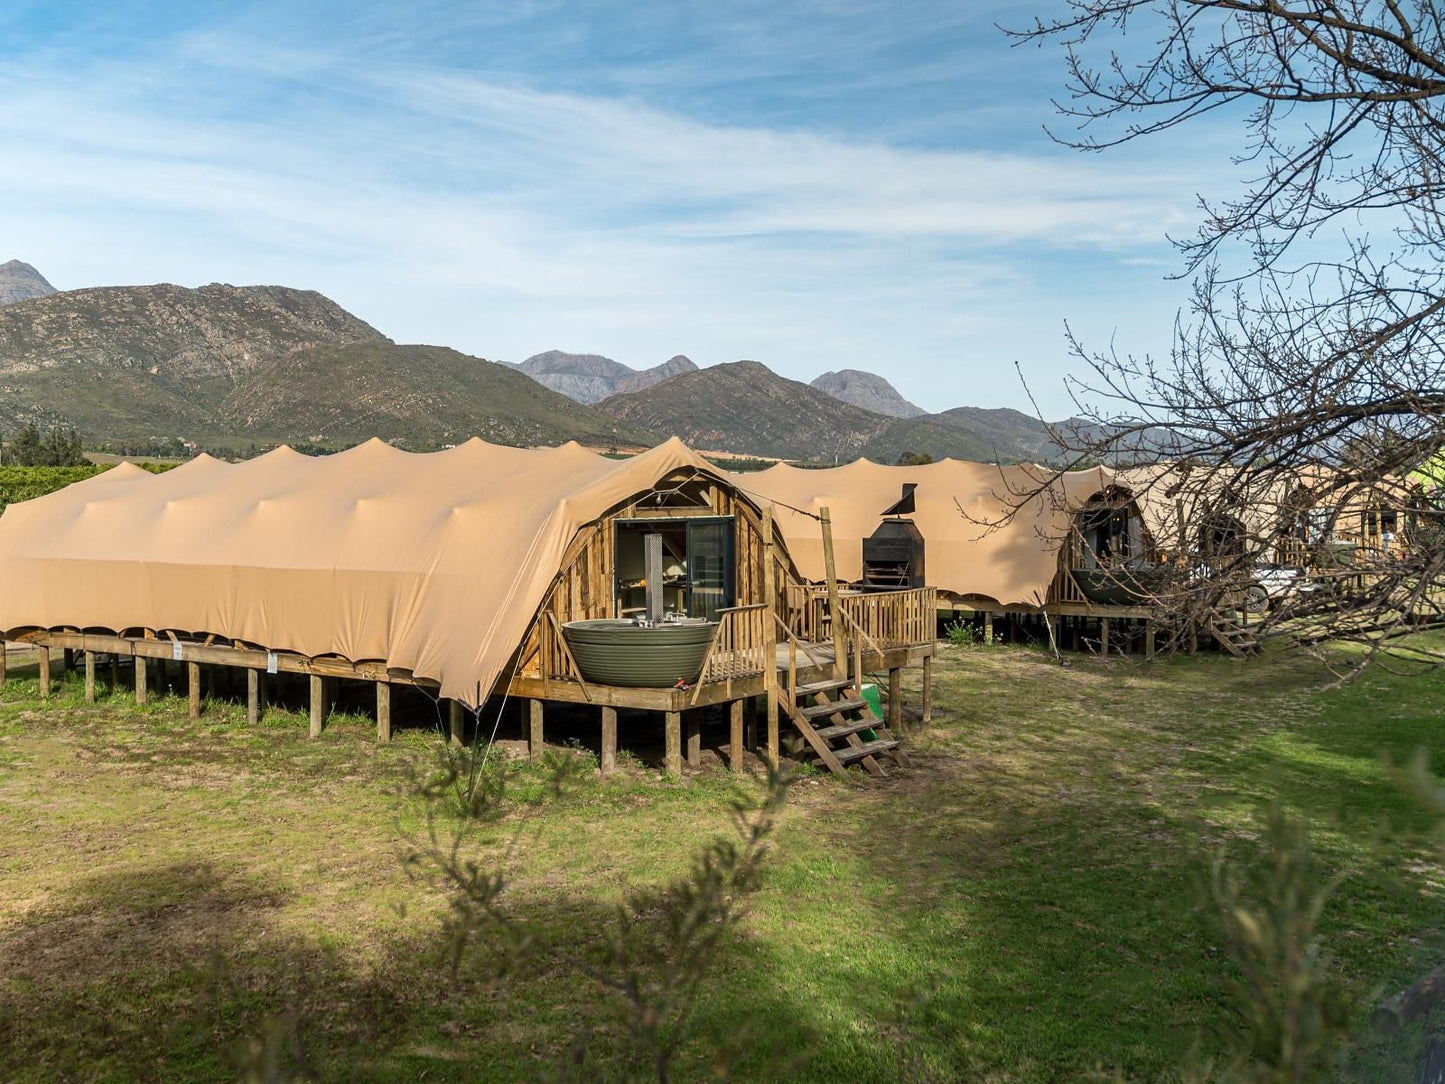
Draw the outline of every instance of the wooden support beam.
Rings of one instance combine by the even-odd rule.
[[[39,693],[42,698],[48,698],[51,694],[51,659],[49,647],[42,645],[39,649]]]
[[[697,710],[685,712],[684,719],[686,726],[686,760],[689,767],[696,768],[700,767],[701,741],[701,715]]]
[[[1154,623],[1150,620],[1146,619],[1144,623],[1144,643],[1146,659],[1154,659],[1156,648]]]
[[[544,747],[544,728],[543,701],[539,699],[533,699],[529,702],[529,734],[528,741],[529,755],[535,759],[539,758],[543,755]]]
[[[7,654],[7,645],[5,641],[0,640],[0,686],[5,685],[7,678],[8,661]]]
[[[247,681],[247,724],[254,727],[259,724],[262,716],[262,675],[260,671],[248,668],[246,677]]]
[[[680,776],[682,771],[682,760],[681,713],[676,711],[665,712],[665,771],[675,776]]]
[[[459,700],[449,700],[449,732],[450,744],[454,747],[460,747],[464,745],[465,737],[465,707]]]
[[[135,703],[139,706],[146,705],[148,697],[147,676],[147,659],[143,656],[137,654],[134,658],[134,691]]]
[[[729,763],[732,771],[737,772],[742,770],[744,746],[744,703],[741,699],[733,702],[729,705],[730,732],[729,753]]]
[[[312,674],[309,679],[309,695],[310,707],[309,738],[316,739],[321,736],[327,711],[325,679],[319,675]]]
[[[84,671],[85,675],[84,698],[86,703],[94,703],[96,698],[95,694],[96,674],[95,653],[87,651],[84,655]]]
[[[764,585],[768,616],[765,622],[764,649],[766,712],[766,754],[770,763],[775,766],[779,763],[779,730],[778,677],[776,665],[777,607],[776,575],[777,569],[774,548],[772,507],[768,505],[763,510],[762,532],[764,549]]]
[[[378,681],[376,687],[377,740],[384,743],[392,741],[391,705],[391,686],[388,682]]]
[[[932,655],[926,655],[922,661],[922,722],[927,723],[931,722],[932,716],[932,695],[933,691],[932,668]]]
[[[201,668],[199,663],[192,662],[187,664],[188,714],[188,718],[192,720],[199,719],[201,711]]]
[[[835,556],[831,524],[830,512],[827,507],[821,507],[819,513],[825,563],[826,586],[829,603],[830,621],[834,651],[834,663],[835,677],[842,679],[847,676],[847,658],[839,592],[836,574]],[[855,679],[861,683],[862,677],[860,672]]]
[[[600,769],[603,776],[611,775],[616,769],[617,757],[617,710],[613,707],[604,706],[601,710],[601,742]]]
[[[992,614],[988,611],[982,611],[983,631],[983,643],[990,645],[994,642],[994,638]]]
[[[1109,650],[1111,627],[1111,620],[1108,616],[1100,619],[1100,656],[1107,657]]]
[[[897,668],[890,668],[888,672],[888,689],[887,724],[891,730],[899,730],[901,726],[901,709],[902,705],[901,690],[901,670]]]

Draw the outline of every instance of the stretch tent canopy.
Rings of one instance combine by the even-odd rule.
[[[384,662],[440,684],[440,694],[475,706],[488,694],[526,633],[577,530],[682,468],[719,474],[676,438],[628,460],[611,460],[571,443],[554,449],[517,449],[471,440],[451,450],[422,454],[403,452],[375,439],[339,454],[310,458],[286,447],[235,465],[204,456],[158,476],[127,464],[42,498],[9,506],[0,521],[0,629],[76,627],[113,630],[145,628],[216,634],[274,650]]]
[[[1045,468],[1029,465],[1004,467],[948,459],[923,466],[885,466],[862,459],[836,468],[813,470],[779,464],[760,472],[732,474],[731,482],[759,503],[774,502],[776,521],[792,559],[804,577],[817,582],[826,578],[820,533],[814,515],[827,506],[832,523],[838,577],[851,582],[862,577],[862,541],[880,525],[882,512],[898,500],[904,483],[916,483],[914,521],[924,537],[928,584],[958,597],[989,600],[1000,605],[1042,606],[1057,570],[1058,552],[1074,511],[1114,481],[1113,473],[1101,468],[1055,475]]]

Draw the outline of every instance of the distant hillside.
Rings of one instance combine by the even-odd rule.
[[[810,385],[848,404],[877,413],[897,418],[910,418],[922,415],[926,412],[907,400],[884,378],[876,374],[858,370],[847,369],[825,373],[813,380]]]
[[[593,404],[613,394],[642,390],[679,373],[696,371],[697,367],[688,357],[678,355],[655,367],[639,371],[600,355],[572,354],[557,350],[551,350],[528,358],[514,367],[545,386],[583,404]]]
[[[478,436],[491,442],[521,445],[561,443],[573,438],[594,443],[645,444],[656,442],[655,435],[615,421],[544,387],[513,369],[441,347],[374,342],[315,347],[295,351],[249,377],[225,398],[220,413],[231,431],[261,440],[305,440],[316,443],[346,443],[374,436],[414,447],[430,447]]]
[[[269,365],[297,348],[344,342],[390,342],[384,336],[319,293],[274,286],[237,287],[218,284],[192,289],[168,285],[99,288],[57,293],[0,308],[0,428],[13,429],[26,422],[73,424],[93,441],[154,437],[204,438],[218,433],[215,413],[222,399],[254,370]]]
[[[840,402],[810,386],[783,378],[756,361],[740,361],[681,374],[640,392],[617,395],[600,402],[596,408],[621,422],[680,437],[695,448],[792,458],[849,460],[862,453],[869,440],[888,426],[889,419]]]
[[[21,301],[47,296],[56,292],[55,288],[31,265],[17,260],[11,260],[0,265],[0,307]]]

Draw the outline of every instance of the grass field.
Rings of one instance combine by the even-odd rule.
[[[1305,659],[1074,662],[1064,670],[1035,650],[948,648],[939,662],[935,722],[908,735],[916,766],[881,783],[809,777],[794,788],[765,883],[710,974],[680,1066],[682,1079],[713,1079],[722,1064],[738,1079],[1073,1081],[1098,1071],[1132,1080],[1169,1079],[1191,1051],[1216,1052],[1232,1021],[1226,991],[1232,971],[1202,913],[1204,872],[1220,846],[1243,859],[1257,854],[1257,812],[1276,801],[1310,820],[1321,877],[1344,875],[1323,923],[1339,971],[1360,992],[1392,992],[1445,955],[1440,849],[1434,821],[1403,792],[1391,769],[1427,745],[1444,775],[1445,674],[1397,678],[1378,672],[1345,689],[1321,690],[1326,675]],[[446,960],[442,896],[407,877],[398,855],[422,823],[399,791],[435,738],[419,729],[377,748],[367,719],[341,716],[313,743],[300,716],[277,712],[252,729],[234,704],[209,704],[199,724],[186,721],[184,699],[166,698],[138,710],[121,695],[87,708],[71,674],[43,706],[30,671],[14,669],[0,696],[0,1078],[23,1081],[235,1079],[251,1045],[286,1027],[324,1080],[528,1080],[553,1073],[583,1027],[602,1058],[617,1036],[616,1012],[594,986],[550,965],[524,964],[499,977],[500,953],[481,946],[453,977]],[[679,876],[696,847],[727,831],[735,781],[715,765],[679,784],[635,763],[622,777],[589,778],[556,797],[518,765],[513,811],[491,829],[483,858],[510,871],[512,911],[559,945],[596,959],[599,926],[628,888]],[[1353,1053],[1353,1070],[1365,1081],[1410,1080],[1424,1042],[1420,1025],[1390,1043],[1368,1038]]]

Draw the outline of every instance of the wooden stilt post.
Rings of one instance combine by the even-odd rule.
[[[1110,617],[1102,617],[1100,623],[1100,653],[1102,657],[1108,657],[1111,627]]]
[[[901,670],[896,667],[888,669],[888,691],[887,722],[890,729],[897,730],[901,728]]]
[[[387,681],[377,681],[376,689],[377,741],[383,743],[390,742],[392,738],[391,705],[391,686]]]
[[[95,653],[90,651],[84,651],[84,673],[85,677],[84,692],[85,703],[95,703],[96,670]]]
[[[247,724],[254,727],[260,723],[262,712],[262,676],[260,670],[249,667],[246,671],[247,685]]]
[[[983,625],[983,642],[987,645],[992,645],[994,639],[992,613],[988,611],[982,611]]]
[[[922,722],[927,723],[931,722],[932,714],[932,655],[925,655],[922,662]]]
[[[450,744],[454,747],[460,747],[464,744],[465,726],[465,709],[463,704],[456,700],[449,700],[449,730]]]
[[[681,712],[670,711],[665,713],[665,769],[667,773],[677,776],[681,776],[682,766]]]
[[[192,721],[199,718],[201,710],[201,668],[199,663],[189,662],[187,666],[188,716]]]
[[[730,738],[729,743],[729,762],[731,770],[735,772],[740,771],[742,767],[744,747],[744,707],[742,699],[729,703]]]
[[[309,697],[310,705],[309,738],[316,739],[321,736],[326,712],[326,692],[324,678],[313,673],[309,678]]]
[[[542,757],[544,749],[543,701],[535,699],[529,701],[529,754],[533,759]]]
[[[50,648],[45,645],[39,645],[38,650],[39,695],[43,698],[51,696],[51,663]]]
[[[845,636],[840,609],[840,598],[836,574],[835,556],[831,525],[830,510],[826,506],[818,509],[824,551],[826,584],[834,649],[834,665],[835,677],[841,679],[847,677],[847,662]],[[861,673],[854,679],[861,683],[862,677]]]
[[[1145,653],[1146,659],[1154,659],[1156,647],[1155,640],[1155,628],[1152,620],[1146,619],[1144,623],[1144,635]]]
[[[766,729],[766,757],[775,767],[779,761],[778,674],[776,656],[777,632],[777,594],[776,577],[777,567],[774,549],[772,509],[770,505],[763,509],[764,581],[768,614],[765,624],[764,649],[765,653]]]
[[[701,713],[695,710],[684,713],[684,719],[686,726],[686,759],[689,767],[696,768],[700,767],[701,739]]]
[[[116,653],[111,653],[109,671],[110,676],[109,681],[109,691],[111,696],[115,695],[119,685],[119,678],[120,668],[119,657]]]
[[[146,705],[148,696],[147,677],[147,661],[144,656],[136,655],[134,659],[134,689],[135,703],[139,706]]]
[[[63,653],[62,670],[68,672],[74,670],[74,650],[70,648],[64,648]]]
[[[600,766],[601,774],[605,776],[612,774],[616,769],[618,740],[617,733],[617,708],[605,706],[601,710],[601,747]]]
[[[0,686],[4,686],[7,680],[8,661],[7,656],[7,646],[4,640],[0,640]]]

